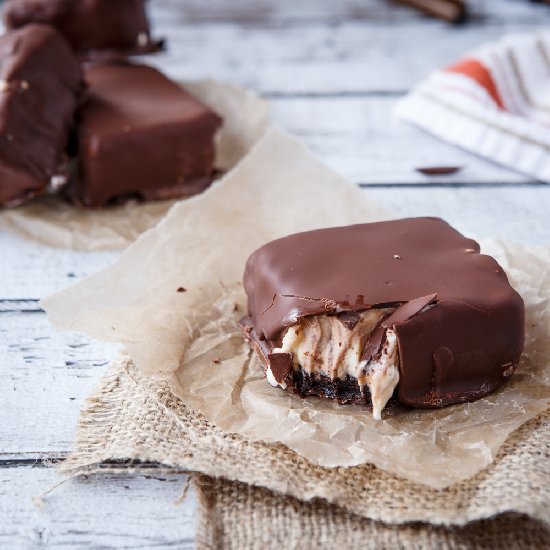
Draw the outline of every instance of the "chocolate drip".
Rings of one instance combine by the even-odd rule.
[[[444,386],[446,377],[447,377],[454,362],[454,353],[448,348],[444,347],[440,347],[433,352],[434,374],[433,388],[436,393],[441,393]]]

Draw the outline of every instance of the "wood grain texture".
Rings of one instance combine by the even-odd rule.
[[[17,238],[5,230],[0,230],[0,253],[1,257],[0,266],[0,300],[21,299],[33,299],[38,300],[46,295],[66,287],[79,278],[87,276],[101,268],[107,267],[121,252],[100,252],[92,254],[85,252],[58,249],[49,247],[27,240]],[[0,302],[0,311],[2,311],[2,302]]]
[[[299,137],[332,168],[352,181],[362,184],[495,184],[525,183],[531,181],[525,176],[446,143],[414,127],[396,120],[392,115],[397,99],[393,97],[362,97],[358,98],[280,98],[271,100],[273,119],[286,129]],[[452,176],[444,175],[426,176],[416,171],[418,167],[443,165],[461,166],[461,170]]]
[[[64,456],[71,448],[79,411],[85,399],[92,391],[106,366],[118,353],[119,346],[92,341],[81,334],[56,331],[49,323],[44,313],[0,313],[0,402],[2,406],[2,420],[0,424],[0,460],[13,459],[52,458],[56,459]]]
[[[308,27],[245,28],[235,24],[207,25],[184,27],[167,34],[169,46],[167,52],[147,60],[162,69],[174,78],[196,79],[208,76],[237,83],[270,96],[292,95],[299,94],[311,96],[354,94],[388,94],[403,93],[433,70],[453,63],[470,50],[507,32],[523,32],[531,28],[525,25],[511,24],[505,27],[466,27],[462,29],[450,29],[440,22],[431,20],[422,25],[400,25],[394,26],[348,21],[339,24]]]
[[[530,31],[536,25],[542,27],[550,25],[550,8],[519,0],[477,1],[478,11],[485,13],[476,23],[461,27],[451,27],[445,22],[424,18],[407,8],[393,6],[383,0],[332,2],[309,1],[305,3],[287,0],[280,4],[271,0],[228,2],[221,0],[206,3],[199,0],[182,5],[179,1],[157,0],[151,3],[153,19],[158,32],[167,38],[168,52],[147,59],[175,78],[195,79],[207,76],[232,81],[271,96],[302,94],[306,95],[379,94],[403,93],[433,70],[453,62],[470,50],[505,33]],[[198,20],[193,14],[204,13],[205,18]]]
[[[7,550],[38,548],[85,548],[90,549],[123,548],[127,549],[144,548],[166,549],[173,548],[188,550],[194,547],[195,507],[194,495],[190,494],[182,505],[175,504],[187,479],[184,474],[170,474],[164,475],[152,472],[146,475],[119,474],[115,475],[103,474],[72,480],[64,484],[46,497],[42,506],[34,505],[33,499],[47,490],[61,479],[52,469],[26,465],[17,467],[0,468],[0,547]]]
[[[317,24],[321,22],[335,22],[347,20],[393,23],[404,21],[416,23],[425,21],[417,11],[389,0],[339,0],[335,2],[312,0],[302,0],[298,3],[294,0],[233,0],[229,2],[225,0],[184,0],[152,0],[151,11],[159,24],[201,24],[207,22],[234,22],[242,25],[251,24]],[[544,6],[529,4],[520,0],[468,0],[468,4],[473,22],[485,25],[508,23],[513,20],[528,23],[536,23],[546,15]]]
[[[519,242],[534,243],[548,243],[550,239],[550,225],[547,220],[550,209],[550,186],[527,186],[519,185],[508,187],[438,187],[371,187],[366,190],[375,202],[394,210],[401,216],[435,215],[445,218],[464,233],[485,236],[495,236]],[[38,304],[24,300],[38,299],[110,264],[121,252],[97,253],[87,253],[43,247],[0,230],[0,249],[7,261],[0,262],[0,311],[40,310]]]

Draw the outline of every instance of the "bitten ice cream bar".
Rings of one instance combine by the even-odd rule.
[[[245,268],[244,285],[248,297],[249,315],[240,322],[245,336],[259,356],[269,383],[301,396],[316,395],[347,403],[371,405],[377,420],[388,402],[397,401],[412,407],[432,408],[479,399],[500,386],[516,370],[524,345],[524,306],[522,298],[510,285],[506,275],[494,258],[481,254],[478,243],[463,236],[439,218],[412,218],[392,221],[325,229],[296,234],[266,244],[251,255]]]

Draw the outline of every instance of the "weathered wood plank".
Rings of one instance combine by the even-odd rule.
[[[117,355],[118,346],[94,342],[76,333],[58,332],[50,326],[44,313],[0,313],[0,400],[2,412],[0,426],[0,459],[15,458],[58,458],[65,455],[72,446],[73,435],[80,408],[84,400],[93,390],[107,363]]]
[[[396,120],[392,114],[397,98],[391,97],[357,98],[302,98],[272,99],[273,118],[292,133],[298,136],[331,167],[351,180],[362,184],[469,183],[519,183],[529,181],[527,177],[446,143],[414,127]],[[463,166],[461,171],[452,176],[424,176],[415,170],[421,166]]]
[[[41,467],[24,466],[0,469],[0,547],[8,549],[59,548],[85,548],[89,549],[110,548],[178,548],[189,550],[193,548],[196,510],[194,494],[190,494],[182,506],[175,503],[182,491],[186,478],[184,474],[113,475],[103,474],[70,481],[61,486],[45,499],[43,505],[38,508],[31,500],[45,491],[60,479],[53,470]]]
[[[374,200],[403,215],[434,215],[443,217],[465,232],[483,235],[497,235],[505,239],[536,243],[548,243],[550,239],[550,228],[547,217],[550,210],[550,186],[515,186],[511,187],[460,187],[454,188],[436,187],[418,188],[414,187],[380,188],[370,188],[366,190]],[[0,300],[24,300],[40,298],[108,265],[116,258],[119,252],[101,253],[85,253],[67,250],[58,250],[40,246],[19,238],[4,231],[0,231],[0,250],[2,254],[0,265]],[[37,304],[6,302],[5,310],[23,310],[35,308]],[[340,160],[334,155],[334,162]],[[74,272],[75,277],[67,276]]]
[[[151,5],[151,12],[159,23],[168,23],[172,21],[179,23],[195,24],[230,21],[242,24],[303,24],[319,22],[332,22],[346,20],[361,20],[385,22],[410,21],[416,22],[425,20],[416,11],[389,0],[340,0],[336,2],[320,2],[316,0],[280,0],[276,2],[272,0],[210,0],[206,2],[202,0],[155,0]],[[469,0],[469,5],[473,21],[485,24],[497,24],[517,20],[536,23],[538,18],[545,15],[545,7],[531,4],[527,1],[509,0]]]
[[[0,230],[0,299],[4,300],[19,299],[39,299],[50,293],[65,287],[78,279],[86,276],[110,264],[121,252],[103,252],[93,253],[55,249],[30,241],[19,239],[14,240],[14,236],[4,230]],[[6,304],[5,309],[10,309],[13,304]],[[25,307],[37,307],[28,303]],[[3,309],[0,301],[0,312]]]
[[[403,216],[440,216],[466,235],[477,237],[494,237],[515,242],[550,245],[550,226],[544,213],[550,211],[550,187],[519,187],[501,188],[484,187],[475,189],[469,188],[371,188],[365,189],[371,198],[391,208]]]
[[[209,77],[232,81],[269,95],[294,94],[388,93],[406,91],[431,71],[454,62],[470,50],[505,33],[530,31],[533,27],[532,23],[521,23],[519,18],[512,17],[503,25],[472,25],[456,28],[439,21],[428,20],[391,23],[355,19],[311,25],[244,25],[229,22],[182,25],[174,24],[178,19],[178,10],[171,15],[164,14],[174,20],[170,23],[164,20],[157,25],[160,33],[166,36],[168,48],[166,53],[149,57],[147,61],[158,66],[175,79],[189,79]],[[550,7],[541,9],[538,25],[550,24]]]

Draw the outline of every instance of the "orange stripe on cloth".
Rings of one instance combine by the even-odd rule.
[[[447,72],[461,73],[472,79],[485,88],[497,105],[502,109],[504,109],[504,105],[490,71],[476,59],[471,58],[469,59],[465,59],[451,66],[446,69]]]

